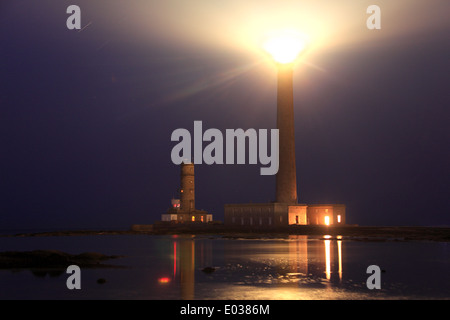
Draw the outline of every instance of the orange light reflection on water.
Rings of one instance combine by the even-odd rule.
[[[168,277],[162,277],[158,279],[158,282],[161,284],[166,284],[170,282],[170,278]]]
[[[260,283],[270,283],[270,290],[267,286],[267,292],[275,290],[279,296],[284,290],[287,297],[293,295],[303,296],[310,289],[313,293],[313,288],[308,288],[308,284],[320,283],[320,278],[327,283],[327,289],[333,288],[334,280],[342,281],[343,273],[343,265],[342,261],[343,251],[342,236],[324,235],[319,242],[314,238],[308,238],[308,236],[291,235],[288,240],[273,240],[273,244],[266,241],[252,243],[232,241],[222,243],[230,248],[224,251],[223,266],[216,269],[215,273],[208,275],[208,277],[214,277],[218,274],[225,275],[231,279],[224,285],[228,287],[228,294],[240,296],[239,286],[235,287],[232,283],[245,283],[250,286]],[[174,237],[172,244],[172,274],[170,278],[165,275],[157,279],[160,286],[172,282],[181,284],[181,299],[195,299],[195,284],[196,272],[204,266],[210,266],[213,259],[213,251],[214,242],[196,241],[192,238],[186,238]],[[242,266],[248,259],[251,265],[256,262],[266,265],[261,272],[247,275],[242,271]],[[242,262],[236,265],[228,260],[232,261],[236,259],[236,249],[251,248],[250,247],[258,248],[258,255],[253,249],[247,253],[243,250],[239,258]],[[296,292],[292,290],[292,285],[297,283],[302,290]],[[234,274],[242,272],[244,282]],[[259,292],[255,297],[264,294],[255,288],[255,293]],[[259,270],[261,266],[257,264],[253,266]],[[204,277],[205,273],[200,273],[200,278]],[[196,261],[201,267],[196,267]],[[253,267],[249,266],[249,271]]]
[[[331,276],[331,261],[330,254],[331,256],[330,248],[330,244],[331,240],[324,240],[325,250],[325,271],[326,279],[330,280]]]

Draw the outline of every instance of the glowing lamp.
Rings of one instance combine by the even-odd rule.
[[[293,33],[285,33],[283,34],[276,35],[266,40],[263,46],[264,50],[271,55],[276,62],[283,64],[292,63],[297,58],[300,53],[306,46],[306,41],[299,36]]]

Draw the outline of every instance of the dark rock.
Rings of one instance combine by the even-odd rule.
[[[59,251],[53,250],[36,250],[34,251],[16,252],[11,251],[5,252],[0,252],[0,269],[33,269],[32,273],[41,276],[46,276],[42,273],[42,269],[65,269],[70,265],[76,265],[82,268],[120,267],[119,266],[107,265],[101,263],[105,260],[118,258],[120,256],[109,256],[98,253],[85,253],[74,255]],[[52,270],[54,275],[56,275],[57,270]]]
[[[214,272],[216,269],[213,267],[206,267],[202,269],[202,271],[209,274],[210,273]]]

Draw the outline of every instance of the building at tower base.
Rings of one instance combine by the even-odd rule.
[[[226,204],[224,205],[224,224],[228,226],[242,226],[259,228],[281,227],[291,225],[325,225],[329,226],[345,224],[345,215],[346,207],[342,204],[293,204],[274,202],[269,203]]]

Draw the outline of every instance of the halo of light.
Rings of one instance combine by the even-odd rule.
[[[264,43],[263,47],[265,51],[271,55],[276,62],[284,64],[293,62],[298,56],[306,47],[306,40],[298,35],[294,33],[290,32],[285,32],[270,36]]]

